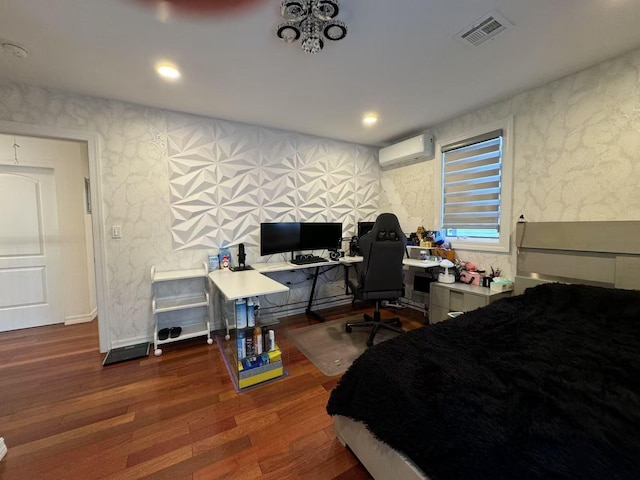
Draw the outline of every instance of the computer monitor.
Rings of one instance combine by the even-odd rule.
[[[301,225],[301,235],[300,250],[340,249],[342,234],[342,223],[336,222],[303,222]]]
[[[277,223],[261,223],[260,228],[260,254],[264,256],[273,254],[291,252],[300,250],[300,233],[301,231],[299,222],[279,222]]]
[[[357,235],[359,239],[361,237],[372,230],[375,223],[376,222],[370,221],[359,221],[357,227]]]

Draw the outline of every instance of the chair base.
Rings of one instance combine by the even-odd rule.
[[[398,333],[405,333],[400,327],[402,324],[399,318],[394,318],[382,320],[379,308],[378,302],[376,302],[376,309],[373,316],[364,313],[364,321],[349,323],[346,324],[345,329],[347,333],[351,333],[353,327],[373,327],[367,342],[367,347],[372,347],[374,339],[380,328]],[[390,326],[394,324],[397,326]]]

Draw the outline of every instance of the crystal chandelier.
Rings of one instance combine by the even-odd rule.
[[[301,47],[305,52],[314,54],[320,52],[324,46],[324,38],[335,41],[340,40],[346,36],[347,32],[346,25],[341,21],[335,19],[339,12],[339,0],[283,0],[281,7],[281,14],[285,21],[277,27],[277,36],[289,44],[301,38]]]

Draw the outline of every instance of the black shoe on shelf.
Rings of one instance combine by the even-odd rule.
[[[168,338],[169,338],[170,333],[170,329],[168,328],[164,328],[158,331],[158,339],[161,340],[165,340]]]

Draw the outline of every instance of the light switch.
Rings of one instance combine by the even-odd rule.
[[[116,225],[112,226],[112,238],[117,238],[117,239],[121,238],[121,226],[117,226]]]

